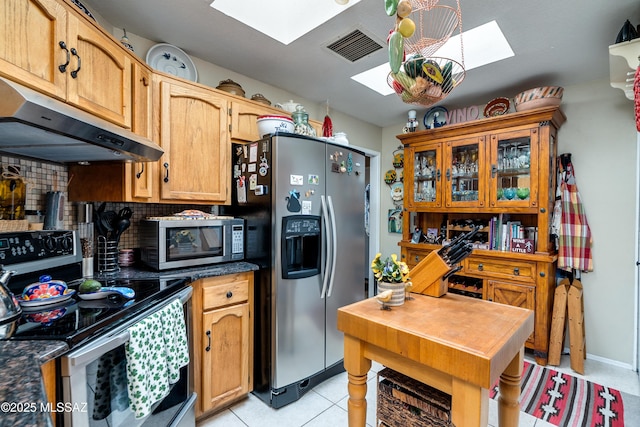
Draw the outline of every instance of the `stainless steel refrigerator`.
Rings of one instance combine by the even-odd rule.
[[[366,156],[355,149],[293,134],[277,134],[249,144],[233,145],[233,205],[224,210],[246,219],[246,259],[260,265],[255,290],[254,394],[273,407],[278,408],[296,400],[315,385],[343,370],[343,334],[337,330],[337,309],[366,297],[368,270],[368,238],[365,228],[365,197],[368,173]]]

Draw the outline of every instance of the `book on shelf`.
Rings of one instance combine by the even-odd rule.
[[[489,235],[488,244],[492,250],[519,252],[522,253],[534,253],[537,241],[537,227],[523,226],[520,220],[510,220],[508,214],[502,214],[492,217],[489,223]],[[528,241],[526,252],[522,250],[523,241]],[[517,238],[515,246],[513,240]]]

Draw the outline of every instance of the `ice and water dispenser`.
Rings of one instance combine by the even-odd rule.
[[[283,218],[282,223],[281,252],[282,274],[283,279],[295,279],[309,277],[320,274],[321,268],[321,251],[322,247],[321,224],[321,217],[309,215],[296,215]]]

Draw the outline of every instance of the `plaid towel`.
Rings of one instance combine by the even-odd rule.
[[[573,173],[573,167],[569,166],[566,174],[566,178],[561,181],[562,203],[561,227],[560,225],[558,256],[558,268],[565,270],[593,271],[593,263],[591,251],[592,237],[585,212]]]

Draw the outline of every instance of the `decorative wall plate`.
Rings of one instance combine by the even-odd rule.
[[[445,107],[439,106],[435,106],[427,111],[423,119],[423,123],[426,129],[431,129],[441,127],[447,124],[446,122],[448,111]]]
[[[81,0],[72,0],[73,3],[89,17],[95,21],[95,17],[92,14],[80,1]]]
[[[146,57],[146,62],[153,68],[160,71],[192,81],[197,82],[198,78],[197,71],[193,62],[187,54],[179,48],[170,44],[163,43],[155,45],[148,50]]]

